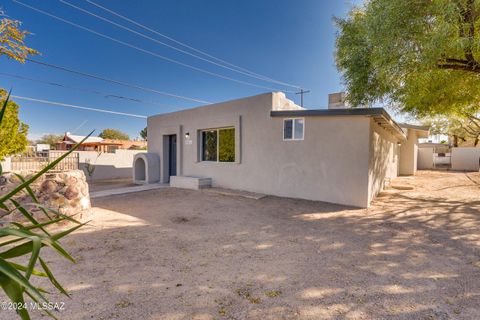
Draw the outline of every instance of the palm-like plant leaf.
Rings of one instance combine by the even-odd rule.
[[[27,219],[29,223],[13,222],[6,227],[0,228],[0,285],[12,302],[23,305],[25,293],[35,303],[48,302],[44,294],[46,290],[34,287],[30,280],[32,276],[46,277],[59,292],[68,296],[68,293],[57,280],[47,264],[41,257],[41,249],[46,246],[50,247],[61,256],[74,263],[74,258],[60,245],[59,240],[78,229],[86,224],[80,222],[73,218],[62,214],[41,204],[38,200],[30,185],[45,173],[53,168],[73,151],[91,135],[93,130],[88,136],[63,155],[47,165],[37,173],[27,179],[17,175],[20,180],[19,185],[4,195],[0,195],[0,208],[4,211],[2,215],[18,211]],[[77,224],[72,227],[56,233],[51,233],[47,231],[46,227],[59,223],[67,221]],[[29,210],[32,206],[41,210],[47,218],[47,222],[39,222]],[[33,203],[23,203],[13,198],[23,191],[27,192]],[[21,320],[29,320],[30,316],[26,308],[16,310]],[[9,93],[0,111],[0,125],[6,111],[10,95]],[[29,258],[26,266],[8,260],[25,256]],[[57,319],[50,311],[43,309],[45,313],[53,319]],[[43,272],[34,268],[39,261]],[[14,208],[8,208],[7,203],[11,204]],[[2,168],[0,164],[0,174],[2,174]]]

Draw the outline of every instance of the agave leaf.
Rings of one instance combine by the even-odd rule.
[[[47,225],[55,224],[62,221],[66,220],[65,218],[61,217],[59,217],[59,218],[47,221],[47,222],[37,224],[27,225],[22,225],[24,229],[31,230],[36,229],[42,227],[49,226]],[[18,224],[13,222],[10,224],[16,225]],[[1,247],[1,242],[0,245]]]
[[[43,301],[48,302],[48,301],[25,277],[5,260],[0,257],[0,272],[8,278],[15,282],[19,285],[27,292],[29,292],[39,300]]]
[[[9,259],[21,256],[27,254],[32,251],[32,244],[30,241],[18,245],[4,252],[0,253],[0,258]],[[84,223],[73,227],[67,230],[52,235],[49,239],[52,241],[56,241],[85,225],[87,223]],[[45,243],[42,243],[42,247],[46,245]],[[3,229],[0,229],[0,233],[1,231]]]
[[[27,192],[35,203],[39,204],[39,202],[35,194],[29,185],[26,185],[25,188],[27,191]],[[46,215],[48,219],[52,220],[52,218],[48,215],[47,210],[43,207],[41,208],[40,208],[45,215]],[[22,182],[26,182],[25,181],[24,177],[19,174],[15,173],[15,174]]]
[[[52,241],[49,239],[42,239],[42,243],[51,248],[55,250],[61,255],[72,262],[73,263],[75,263],[75,261],[73,257],[57,242],[56,241]]]
[[[58,240],[69,234],[78,229],[82,227],[90,222],[90,220],[86,222],[85,222],[66,230],[52,235],[51,238],[51,239],[56,240]]]
[[[30,253],[32,250],[32,245],[31,241],[29,241],[16,246],[8,250],[1,253],[0,254],[0,258],[7,259],[9,259],[21,256]]]
[[[23,289],[21,285],[11,279],[2,282],[1,285],[3,289],[7,295],[11,300],[11,301],[20,305],[23,306],[25,302],[23,296]],[[22,320],[29,320],[31,319],[29,315],[28,311],[25,307],[20,309],[15,310]]]
[[[69,297],[70,297],[69,293],[64,289],[56,279],[53,274],[50,270],[48,266],[43,260],[44,259],[39,258],[40,263],[43,269],[47,275],[50,281],[60,292]]]
[[[7,106],[10,97],[11,91],[12,90],[10,90],[7,96],[7,97],[4,102],[1,110],[0,111],[0,123],[2,122]],[[3,168],[0,162],[0,176],[3,172]]]
[[[9,199],[27,186],[29,185],[45,173],[54,167],[71,153],[77,149],[88,137],[90,137],[93,132],[92,130],[82,141],[81,141],[64,154],[55,160],[50,163],[37,173],[27,180],[19,185],[8,193],[0,198],[0,203],[4,203],[5,201]]]
[[[33,216],[33,214],[32,214],[25,209],[22,205],[15,200],[14,199],[10,199],[10,200],[14,205],[18,211],[34,225],[39,225],[39,223]],[[50,235],[43,227],[39,226],[39,227],[46,235]]]
[[[55,215],[59,217],[63,217],[64,219],[77,224],[81,224],[82,223],[72,217],[78,215],[78,213],[74,214],[75,215],[70,216],[63,214],[56,210],[51,208],[49,208],[39,203],[30,203],[30,205],[52,212]]]
[[[42,308],[42,311],[45,313],[53,319],[58,320],[58,318],[54,315],[46,308]],[[40,302],[31,295],[27,292],[26,293],[34,302],[38,303]],[[40,291],[42,291],[42,289],[40,288],[37,289]]]
[[[32,242],[32,251],[29,262],[28,267],[25,274],[26,279],[30,279],[36,263],[39,257],[41,246],[41,239],[38,237],[33,237],[31,238]]]
[[[1,110],[0,111],[0,124],[2,121],[4,116],[9,100],[11,92],[11,90],[10,90],[4,102]]]
[[[25,272],[28,268],[25,266],[11,262],[8,262],[16,269]],[[36,269],[33,269],[32,271],[32,275],[38,276],[41,277],[47,277],[47,275],[43,272],[40,271]],[[42,291],[40,288],[36,288],[41,292],[48,293],[48,292],[42,289]]]
[[[0,228],[0,236],[2,235],[6,235],[13,236],[21,238],[28,238],[32,236],[44,237],[40,235],[32,232],[28,230],[24,229],[11,228],[7,227],[8,228]]]

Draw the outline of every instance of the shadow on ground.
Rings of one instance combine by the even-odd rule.
[[[66,301],[66,309],[59,314],[65,319],[388,319],[479,319],[480,281],[479,228],[480,188],[462,173],[445,173],[425,172],[414,178],[401,178],[395,182],[414,186],[414,190],[389,190],[378,197],[371,208],[364,210],[324,203],[272,197],[256,200],[175,189],[162,189],[95,200],[94,220],[92,224],[67,239],[64,243],[78,259],[77,265],[71,265],[51,255],[49,260],[58,277],[70,290],[73,298]],[[64,297],[54,296],[52,300],[65,301]]]

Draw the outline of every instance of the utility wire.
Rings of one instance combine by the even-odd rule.
[[[106,98],[112,98],[121,99],[142,104],[148,104],[157,105],[163,107],[170,107],[177,108],[179,107],[159,103],[152,101],[145,101],[140,99],[134,98],[118,95],[111,93],[102,92],[97,90],[67,85],[54,82],[39,80],[41,79],[36,79],[19,75],[12,74],[8,73],[0,72],[0,76],[4,76],[34,82],[45,84],[52,86],[65,88],[68,89],[96,94],[102,96]]]
[[[112,83],[123,86],[140,90],[161,95],[166,96],[172,97],[189,101],[197,102],[205,104],[211,104],[212,102],[187,97],[173,94],[133,84],[107,78],[96,75],[83,72],[56,65],[43,62],[28,58],[27,57],[27,61],[47,67],[56,69],[82,76],[91,78],[103,81]]]
[[[84,120],[83,122],[72,131],[71,130],[71,134],[73,134],[82,127],[88,122],[88,120]]]
[[[139,36],[154,42],[165,46],[177,51],[191,56],[201,60],[232,71],[260,80],[277,84],[284,86],[300,89],[300,87],[292,85],[279,81],[263,76],[255,74],[249,71],[245,71],[230,67],[225,65],[197,55],[164,42],[160,41],[145,34],[134,30],[130,28],[123,25],[117,23],[109,19],[96,14],[92,12],[77,6],[64,0],[59,0],[60,2],[73,8],[84,13],[106,22],[124,30],[128,31]]]
[[[171,62],[209,75],[221,78],[242,84],[259,88],[266,89],[274,91],[278,91],[278,89],[273,88],[254,84],[246,81],[236,79],[216,73],[208,71],[204,69],[200,68],[166,57],[151,51],[109,36],[65,19],[45,11],[23,3],[17,0],[11,0],[14,2],[35,11],[58,20],[75,27],[112,41],[153,56],[163,60]],[[295,93],[292,91],[285,91],[291,93]]]
[[[138,22],[134,20],[120,14],[119,13],[100,5],[90,0],[83,0],[107,12],[131,23],[143,29],[151,32],[155,34],[171,41],[184,47],[203,55],[220,62],[226,65],[230,66],[248,73],[262,78],[262,79],[271,81],[287,86],[295,88],[302,88],[299,86],[290,84],[273,79],[259,74],[252,71],[229,62],[216,57],[205,52],[201,50],[195,48],[173,38],[161,33]]]
[[[147,116],[120,112],[109,110],[97,108],[86,107],[75,105],[57,102],[39,99],[29,97],[25,97],[21,96],[11,95],[11,97],[16,99],[28,101],[37,102],[45,104],[60,106],[78,109],[92,111],[112,114],[133,117],[145,119],[148,118]]]

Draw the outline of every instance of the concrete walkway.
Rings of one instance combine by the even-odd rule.
[[[140,185],[111,189],[101,190],[100,191],[90,192],[90,198],[97,198],[109,196],[113,195],[117,195],[137,192],[157,189],[170,187],[169,184],[161,184],[160,183],[156,184]]]

